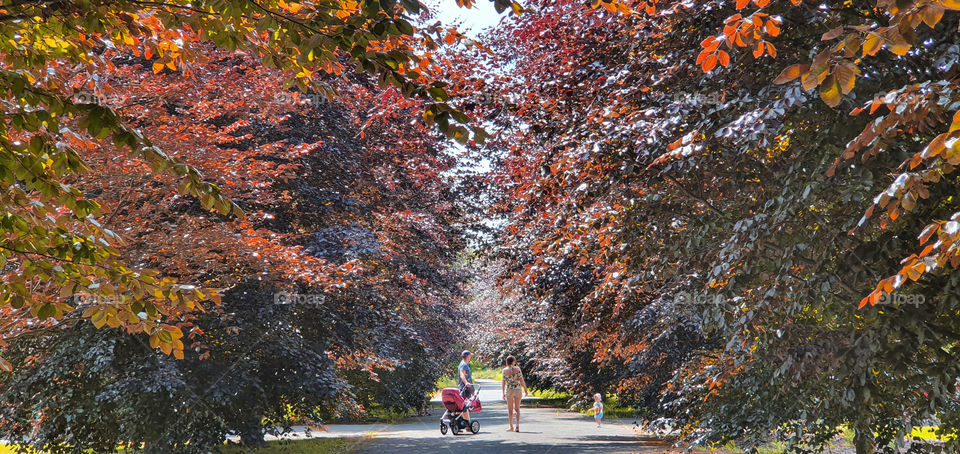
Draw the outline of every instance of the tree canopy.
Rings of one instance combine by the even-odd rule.
[[[544,379],[586,395],[602,388],[629,397],[653,414],[683,421],[688,442],[735,441],[754,447],[777,432],[791,449],[820,448],[843,426],[855,429],[858,452],[873,452],[931,418],[939,418],[942,432],[955,434],[956,382],[957,299],[953,296],[955,185],[952,174],[952,118],[959,106],[952,90],[958,46],[951,4],[939,2],[597,2],[590,6],[562,2],[531,2],[523,16],[489,37],[491,68],[511,68],[506,77],[489,78],[503,102],[488,107],[496,122],[499,211],[507,226],[492,257],[502,285],[497,298],[520,302],[502,306],[518,332],[497,344],[523,349]]]
[[[914,427],[935,422],[948,450],[960,449],[958,400],[960,321],[960,214],[955,167],[960,163],[959,4],[951,0],[890,1],[716,0],[494,1],[495,10],[514,14],[477,40],[437,21],[416,1],[219,1],[162,2],[16,1],[0,7],[0,82],[5,120],[0,128],[0,261],[3,325],[0,329],[0,433],[38,450],[100,450],[124,444],[159,451],[203,451],[233,433],[256,445],[266,430],[333,419],[374,406],[418,407],[464,335],[460,327],[467,299],[483,322],[475,337],[485,351],[519,356],[537,386],[564,389],[582,398],[599,391],[615,393],[650,417],[678,420],[686,444],[737,443],[750,450],[776,437],[792,452],[819,452],[842,430],[851,429],[858,454],[897,449]],[[50,382],[69,392],[43,393]]]
[[[162,325],[162,317],[219,300],[214,289],[185,286],[152,270],[118,260],[122,235],[102,226],[102,207],[69,181],[91,170],[85,151],[108,145],[120,160],[125,154],[145,161],[155,173],[170,173],[178,182],[177,193],[200,200],[202,208],[222,216],[243,216],[243,209],[224,195],[222,186],[209,181],[172,151],[159,146],[158,138],[145,133],[127,119],[106,101],[117,94],[111,73],[118,71],[118,59],[139,59],[153,73],[170,72],[193,78],[210,61],[212,48],[239,52],[267,68],[277,68],[285,86],[330,98],[338,93],[330,80],[356,70],[372,75],[381,87],[392,86],[409,99],[419,99],[421,108],[441,131],[457,140],[484,139],[483,129],[466,124],[470,119],[447,104],[444,84],[432,76],[438,70],[434,57],[439,48],[466,39],[454,29],[438,26],[414,27],[411,16],[421,11],[419,2],[251,2],[137,1],[114,3],[86,2],[17,1],[1,6],[2,32],[4,122],[0,136],[4,214],[0,264],[6,272],[0,295],[7,316],[25,320],[4,325],[4,337],[15,336],[23,327],[61,318],[73,308],[63,298],[81,292],[116,303],[110,311],[90,311],[81,315],[100,323],[157,336],[164,351],[181,352],[180,345],[162,332],[177,333]],[[511,6],[497,0],[498,11]],[[0,368],[9,370],[9,363],[0,360]]]

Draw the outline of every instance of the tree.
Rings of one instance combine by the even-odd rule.
[[[107,101],[119,115],[133,117],[146,134],[163,138],[157,143],[211,178],[247,215],[241,220],[210,216],[199,199],[174,195],[173,183],[138,159],[118,159],[111,148],[90,148],[86,157],[97,169],[70,182],[104,208],[104,227],[123,232],[128,242],[119,250],[124,261],[160,269],[186,286],[222,288],[222,304],[203,311],[175,313],[161,320],[186,345],[180,361],[156,353],[155,337],[94,330],[72,314],[50,329],[29,331],[7,349],[16,370],[0,380],[4,438],[20,440],[30,448],[67,452],[127,444],[154,452],[205,452],[234,432],[250,445],[262,443],[264,430],[282,430],[296,422],[314,423],[356,413],[373,404],[416,408],[443,370],[454,331],[461,276],[454,266],[463,243],[457,221],[462,213],[445,172],[455,164],[432,129],[409,119],[424,106],[392,89],[380,89],[365,75],[350,75],[325,81],[341,93],[337,102],[286,90],[278,74],[240,53],[219,55],[187,78],[169,70],[154,74],[144,61],[118,52],[111,82],[118,88]],[[112,307],[113,301],[85,296],[76,303],[77,311]],[[57,394],[35,392],[57,382]]]
[[[929,219],[946,219],[955,207],[953,182],[927,175],[930,205],[907,203],[919,216],[909,220],[892,212],[886,224],[859,222],[874,201],[885,207],[910,189],[886,175],[936,137],[938,118],[948,118],[932,105],[950,106],[953,101],[942,80],[952,80],[957,42],[946,30],[956,25],[957,17],[930,18],[933,29],[917,29],[927,2],[899,11],[891,4],[755,2],[643,3],[597,2],[592,8],[569,2],[534,2],[520,20],[488,37],[495,56],[489,66],[512,70],[493,85],[507,102],[487,107],[498,125],[500,208],[508,223],[495,258],[514,265],[500,275],[504,290],[519,305],[524,335],[528,353],[545,361],[549,355],[531,345],[562,353],[562,361],[541,371],[582,396],[598,388],[617,392],[655,414],[679,418],[690,442],[736,440],[753,447],[777,433],[796,451],[820,447],[844,425],[854,428],[858,452],[874,452],[928,418],[939,417],[943,433],[954,433],[956,400],[955,313],[959,308],[949,289],[956,274],[944,270],[876,306],[858,308],[862,300],[880,302],[881,294],[924,275],[905,238],[919,235]],[[844,62],[835,27],[879,17],[905,35],[915,28],[916,46],[904,55],[901,48],[859,60],[856,70]],[[890,89],[891,116],[875,119],[848,116],[831,106],[855,107],[854,95]],[[823,71],[823,56],[808,68],[784,67],[825,45],[831,60]],[[857,43],[860,54],[876,29],[855,24],[845,32],[868,37]],[[850,166],[841,164],[865,147],[869,158]],[[927,298],[922,311],[902,300],[910,295]],[[925,243],[947,223],[940,223],[920,236]],[[853,90],[848,71],[866,73]],[[805,85],[783,84],[804,74]],[[848,97],[836,100],[832,82]],[[892,49],[901,42],[891,34],[886,42]],[[820,101],[807,93],[820,84]],[[919,255],[935,258],[935,247]]]
[[[203,208],[223,216],[242,216],[238,206],[222,196],[221,187],[204,180],[199,172],[156,145],[159,141],[131,126],[129,120],[99,100],[111,97],[115,87],[108,82],[117,54],[143,59],[153,72],[175,72],[189,77],[204,66],[213,46],[226,51],[240,51],[268,67],[280,69],[288,86],[330,97],[336,94],[327,79],[351,69],[373,74],[382,86],[395,86],[405,97],[423,100],[422,108],[443,132],[460,140],[485,137],[481,129],[461,123],[468,119],[450,107],[442,84],[432,80],[433,54],[440,45],[461,41],[461,36],[441,27],[414,28],[410,16],[421,12],[419,1],[275,2],[132,1],[119,3],[26,1],[7,4],[0,11],[4,41],[0,48],[8,63],[0,79],[7,107],[0,137],[0,178],[3,182],[4,242],[0,247],[0,265],[5,271],[0,300],[5,306],[3,338],[13,338],[36,327],[54,324],[73,308],[65,300],[76,292],[116,301],[113,310],[84,312],[82,316],[110,326],[158,337],[165,352],[181,352],[181,347],[159,320],[172,313],[192,310],[199,304],[217,303],[213,289],[184,287],[152,270],[118,260],[120,239],[112,230],[103,228],[100,207],[68,182],[91,169],[83,156],[90,149],[110,145],[119,160],[123,149],[151,166],[155,172],[168,172],[177,178],[179,194],[199,199]],[[497,10],[505,10],[512,3],[496,0]],[[11,369],[8,363],[0,360],[0,369]]]

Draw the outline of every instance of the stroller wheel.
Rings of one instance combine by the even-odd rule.
[[[448,430],[448,426],[445,423],[441,422],[440,425],[440,431],[442,435],[446,435]]]
[[[475,420],[473,421],[472,421],[470,425],[470,429],[471,433],[476,434],[480,431],[480,422]]]
[[[459,422],[455,421],[450,425],[451,434],[455,435],[459,435],[460,431]]]

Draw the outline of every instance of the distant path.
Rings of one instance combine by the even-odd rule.
[[[396,425],[334,425],[318,436],[349,437],[370,437],[356,452],[363,453],[392,454],[430,452],[459,454],[520,453],[671,453],[680,451],[670,449],[661,442],[641,437],[626,425],[608,421],[598,430],[590,416],[555,408],[521,408],[520,433],[506,432],[508,426],[506,404],[501,399],[500,382],[490,380],[478,380],[483,411],[471,415],[481,422],[481,432],[475,435],[441,435],[438,424],[443,409],[432,408],[433,416],[412,418]]]

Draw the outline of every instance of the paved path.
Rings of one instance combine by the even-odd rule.
[[[481,432],[475,435],[441,435],[438,424],[443,408],[432,408],[432,416],[409,419],[394,425],[329,425],[328,430],[312,436],[329,437],[367,437],[368,441],[362,444],[357,452],[387,454],[430,452],[458,454],[505,453],[517,454],[538,453],[661,453],[680,452],[668,449],[660,442],[640,437],[627,425],[608,421],[598,430],[590,416],[557,408],[521,408],[520,433],[507,432],[508,425],[506,405],[501,399],[499,382],[478,380],[481,390],[480,399],[484,406],[481,412],[472,414],[473,418],[481,422]],[[536,399],[525,399],[525,404],[531,404]]]

